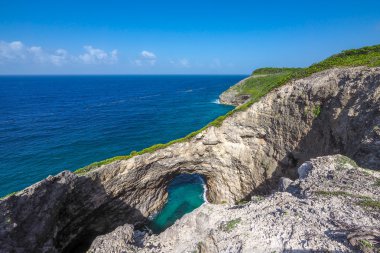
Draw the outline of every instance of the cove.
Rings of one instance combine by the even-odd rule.
[[[150,229],[155,233],[159,233],[163,231],[167,228],[174,224],[176,220],[180,218],[186,214],[192,211],[200,206],[204,203],[205,182],[202,176],[198,174],[181,174],[174,178],[171,182],[168,187],[168,199],[162,210],[156,215],[152,219],[149,225]]]

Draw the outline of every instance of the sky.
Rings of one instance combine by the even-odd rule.
[[[215,1],[198,0],[186,1],[150,0],[128,1],[95,1],[75,0],[58,1],[0,0],[0,74],[10,75],[17,74],[134,74],[248,74],[259,67],[305,67],[342,50],[376,44],[380,44],[380,1],[355,0],[281,1],[227,1],[223,0]]]

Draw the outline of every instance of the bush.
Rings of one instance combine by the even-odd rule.
[[[231,231],[241,222],[241,218],[236,218],[238,219],[234,219],[229,221],[223,225],[222,226],[222,230],[226,232],[230,232]]]

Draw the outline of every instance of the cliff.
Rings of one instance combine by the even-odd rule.
[[[104,165],[82,176],[66,171],[42,181],[0,202],[0,247],[2,251],[7,252],[17,248],[22,252],[34,252],[47,251],[51,252],[72,251],[80,247],[87,248],[97,235],[107,233],[127,224],[133,224],[137,230],[145,222],[146,218],[161,207],[167,199],[166,187],[175,176],[181,173],[198,173],[205,176],[208,188],[207,197],[211,203],[234,203],[274,189],[281,177],[297,178],[297,167],[312,158],[333,154],[344,154],[357,162],[359,166],[379,170],[380,158],[380,112],[379,108],[380,90],[380,68],[356,67],[358,68],[333,69],[318,73],[303,79],[292,81],[270,93],[244,111],[238,111],[224,121],[220,127],[209,127],[187,142],[177,143],[163,149]],[[377,201],[376,188],[366,190],[373,201]],[[223,209],[228,214],[229,207],[216,206],[209,209],[219,213]],[[130,239],[130,226],[126,226],[127,232],[120,228]],[[150,238],[137,245],[146,246]],[[312,184],[319,184],[326,179],[321,178]],[[364,225],[374,222],[368,218]],[[365,211],[361,211],[363,216],[368,215]],[[201,210],[212,206],[207,204]],[[175,232],[182,234],[182,229]],[[242,233],[251,231],[243,229]],[[172,251],[178,252],[175,246]],[[229,252],[240,252],[233,249]],[[338,187],[338,191],[346,190]],[[281,194],[274,197],[280,199]],[[352,181],[346,181],[349,186]]]
[[[253,78],[257,78],[255,77],[247,77],[236,84],[232,86],[221,94],[219,98],[220,103],[228,105],[238,106],[243,104],[249,100],[250,99],[250,95],[246,94],[240,94],[240,92],[239,92],[241,88],[248,79]]]

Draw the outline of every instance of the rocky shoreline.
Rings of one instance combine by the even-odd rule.
[[[219,102],[222,104],[230,105],[234,106],[238,106],[243,104],[249,100],[251,96],[247,95],[239,95],[239,93],[238,91],[241,85],[242,86],[244,84],[247,79],[251,78],[252,77],[248,77],[240,81],[236,84],[232,86],[221,94],[220,94],[219,98]]]
[[[306,78],[294,81],[274,90],[244,111],[237,112],[226,119],[220,127],[209,127],[187,142],[177,143],[163,149],[104,165],[82,176],[66,171],[46,179],[12,196],[0,201],[0,252],[111,252],[305,252],[313,251],[350,252],[356,249],[368,252],[376,252],[378,245],[379,210],[376,204],[379,200],[378,173],[359,168],[380,170],[380,68],[356,67],[323,71]],[[141,231],[148,217],[163,206],[167,197],[166,187],[175,176],[182,173],[199,173],[207,179],[207,198],[209,202],[178,221],[168,230],[157,236]],[[283,192],[275,192],[280,181]],[[339,153],[350,158],[341,160],[343,156],[329,156]],[[365,201],[370,206],[358,205],[360,201]],[[268,197],[257,197],[267,193]],[[331,234],[335,228],[338,234]]]

